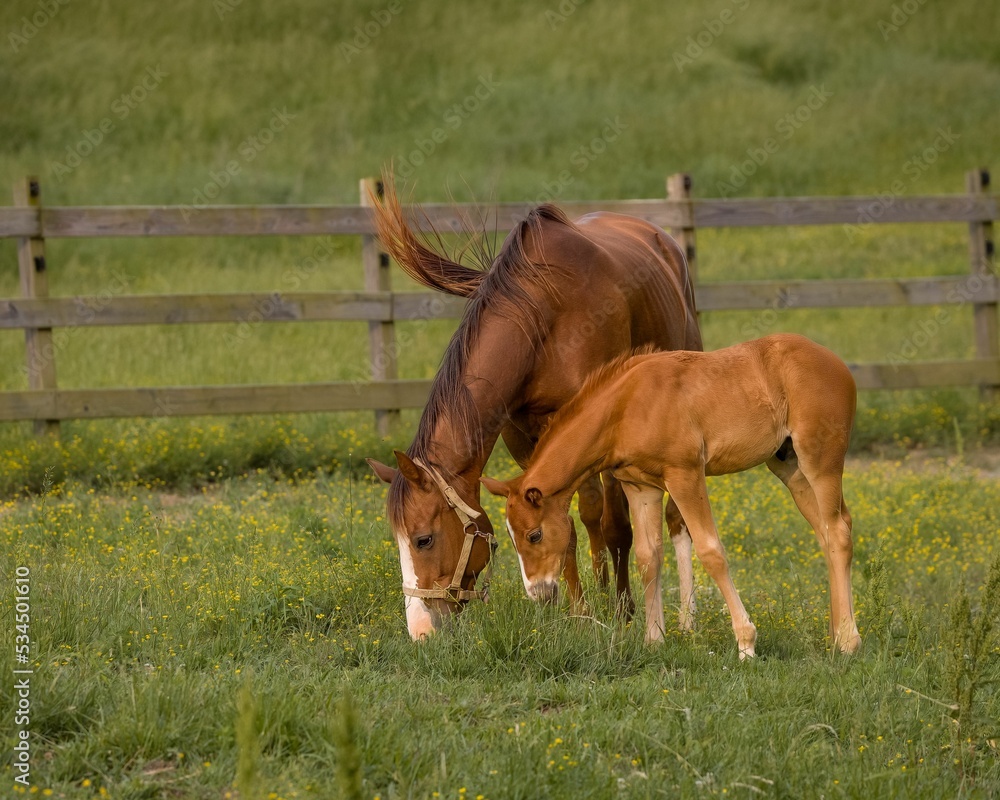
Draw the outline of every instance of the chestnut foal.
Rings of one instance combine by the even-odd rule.
[[[699,559],[720,590],[728,606],[741,658],[754,655],[756,631],[735,588],[708,500],[705,476],[739,472],[764,463],[787,486],[800,512],[813,528],[828,563],[831,607],[830,631],[836,645],[844,652],[855,652],[860,645],[851,594],[852,520],[842,495],[842,474],[856,408],[856,385],[846,364],[831,351],[799,335],[777,334],[712,352],[642,352],[615,360],[592,374],[576,396],[555,415],[540,439],[527,472],[506,482],[482,478],[491,493],[507,496],[507,522],[529,596],[552,601],[557,595],[559,574],[572,538],[567,513],[571,496],[584,479],[610,469],[627,494],[635,531],[634,547],[645,594],[646,641],[659,641],[665,634],[661,584],[663,499],[665,490],[675,502],[684,524],[670,527],[674,536],[690,535]],[[693,587],[681,585],[681,622],[693,607]]]

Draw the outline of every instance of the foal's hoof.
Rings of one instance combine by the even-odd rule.
[[[861,646],[862,642],[860,635],[856,631],[845,637],[838,637],[836,644],[842,654],[852,655],[858,652]]]

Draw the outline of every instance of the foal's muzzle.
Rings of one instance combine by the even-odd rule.
[[[528,592],[530,598],[537,602],[547,604],[554,604],[558,598],[558,581],[541,581],[532,584]]]

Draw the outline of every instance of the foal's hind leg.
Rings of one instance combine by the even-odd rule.
[[[610,552],[615,575],[617,600],[617,611],[628,619],[634,614],[635,606],[630,586],[629,571],[629,556],[633,542],[633,532],[629,517],[629,507],[622,485],[608,470],[602,476],[604,481],[603,508],[601,523],[604,538]]]
[[[600,587],[607,588],[609,581],[607,558],[608,544],[605,537],[602,522],[602,515],[604,503],[604,496],[600,476],[595,475],[584,482],[578,490],[578,505],[580,518],[588,533],[592,562],[595,576]]]
[[[666,507],[665,516],[668,529],[675,551],[679,581],[679,629],[689,631],[693,629],[696,608],[694,592],[692,553],[692,539],[678,508],[672,497],[669,497]]]
[[[773,456],[766,465],[788,488],[800,512],[813,529],[828,565],[830,585],[830,634],[836,646],[844,652],[855,652],[861,644],[854,617],[850,573],[853,548],[851,535],[852,519],[842,495],[842,461],[839,470],[834,463],[831,468],[819,474],[814,473],[811,480],[804,473],[795,450],[788,449],[783,460]]]

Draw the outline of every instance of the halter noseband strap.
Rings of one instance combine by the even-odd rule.
[[[443,494],[450,508],[454,510],[462,524],[465,534],[463,546],[451,583],[446,587],[420,588],[403,586],[402,591],[405,596],[432,599],[442,599],[457,603],[474,599],[487,600],[492,570],[492,555],[497,543],[493,533],[480,531],[475,521],[482,515],[464,502],[453,487],[449,485],[436,469],[418,459],[414,459],[414,463],[427,472]],[[490,553],[484,573],[482,590],[465,590],[461,585],[476,537],[484,537],[490,546]]]

